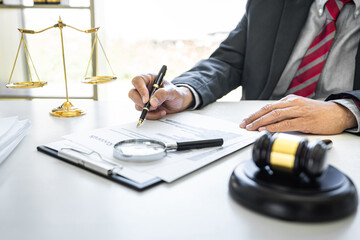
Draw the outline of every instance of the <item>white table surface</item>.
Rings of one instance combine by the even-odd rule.
[[[138,120],[139,114],[130,101],[116,102],[100,102],[73,100],[73,104],[88,112],[85,116],[74,118],[55,118],[48,115],[49,110],[61,104],[62,100],[37,100],[33,101],[0,101],[0,117],[4,117],[17,115],[22,119],[31,119],[32,129],[10,156],[0,166],[0,240],[17,239],[143,239],[315,239],[358,239],[360,235],[360,211],[342,220],[325,223],[300,223],[288,222],[267,217],[246,209],[233,200],[229,195],[228,182],[233,169],[240,163],[251,157],[251,147],[240,150],[170,184],[163,183],[141,192],[126,187],[37,151],[36,146],[58,140],[61,136],[75,132],[124,123]],[[345,133],[330,137],[334,143],[333,149],[329,153],[329,161],[352,179],[356,186],[360,187],[360,137]],[[258,101],[245,101],[234,103],[216,103],[196,112],[238,122],[244,117],[266,103]],[[329,136],[309,136],[312,138],[327,137]]]

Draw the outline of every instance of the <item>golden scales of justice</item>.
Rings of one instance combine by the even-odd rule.
[[[85,114],[85,112],[73,106],[73,105],[69,100],[68,93],[67,80],[65,58],[64,50],[63,35],[62,31],[64,27],[69,27],[75,30],[86,33],[95,33],[94,41],[92,46],[91,55],[87,67],[84,79],[81,82],[92,85],[106,83],[114,80],[117,78],[114,73],[112,69],[109,61],[106,55],[97,33],[99,29],[99,27],[88,29],[90,30],[80,30],[76,28],[69,25],[63,23],[60,17],[59,18],[58,23],[52,26],[42,30],[38,31],[23,29],[17,29],[21,32],[21,37],[16,56],[15,61],[13,66],[8,84],[6,86],[7,88],[20,89],[35,88],[42,87],[48,83],[40,80],[31,57],[23,34],[36,34],[41,33],[52,28],[59,28],[60,32],[61,40],[62,53],[64,73],[65,84],[66,94],[66,101],[62,105],[58,107],[53,109],[50,113],[51,116],[60,117],[74,117],[81,116]],[[91,60],[93,56],[94,51],[97,41],[99,43],[112,73],[112,76],[87,76]],[[20,48],[23,43],[24,47],[24,51],[30,79],[30,81],[24,82],[11,83],[12,77],[19,53]],[[29,62],[31,62],[33,68],[37,79],[37,81],[33,81],[33,77],[31,73],[30,68]],[[97,56],[96,54],[95,65],[97,69]]]

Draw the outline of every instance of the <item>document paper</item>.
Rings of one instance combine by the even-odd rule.
[[[5,160],[16,147],[25,136],[29,130],[32,123],[28,120],[19,120],[17,116],[12,117],[0,118],[0,164]]]
[[[250,132],[239,128],[239,124],[193,113],[189,112],[183,112],[155,121],[147,120],[138,128],[136,128],[137,121],[113,127],[97,129],[84,133],[76,133],[62,137],[67,140],[65,141],[45,145],[58,150],[62,147],[70,147],[79,149],[80,144],[82,151],[86,148],[89,153],[94,151],[100,154],[102,158],[107,161],[116,163],[122,166],[124,170],[124,176],[140,183],[151,179],[157,177],[167,182],[171,182],[214,161],[219,159],[252,143],[259,133],[255,132]],[[136,138],[157,140],[167,143],[172,143],[182,141],[188,141],[217,138],[223,138],[224,142],[223,146],[209,148],[168,152],[166,157],[160,160],[143,163],[137,163],[118,160],[113,157],[113,148],[116,143],[123,140]],[[126,170],[131,170],[126,173]]]

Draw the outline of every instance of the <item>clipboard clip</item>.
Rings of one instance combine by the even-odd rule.
[[[71,162],[101,174],[102,175],[109,176],[114,174],[116,175],[120,175],[119,172],[125,168],[121,165],[113,162],[109,160],[103,158],[98,152],[94,151],[89,152],[89,153],[72,148],[61,148],[58,152],[58,156],[63,158]]]

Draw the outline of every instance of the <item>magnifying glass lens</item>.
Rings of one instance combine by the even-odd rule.
[[[156,154],[164,151],[164,148],[158,144],[149,142],[145,143],[139,143],[136,142],[132,143],[126,143],[119,147],[123,153],[123,154],[128,155],[133,155],[142,156],[152,154]]]
[[[161,142],[156,141],[152,140],[138,139],[136,140],[129,140],[120,142],[114,146],[114,157],[121,160],[139,162],[143,162],[157,160],[165,157],[166,153],[166,145]]]
[[[145,162],[162,159],[166,156],[166,150],[185,150],[202,148],[206,147],[210,147],[221,146],[223,143],[223,138],[213,139],[191,141],[181,142],[176,142],[176,144],[168,145],[168,149],[166,144],[160,141],[147,139],[131,139],[118,142],[114,146],[113,155],[116,159],[135,162]]]

